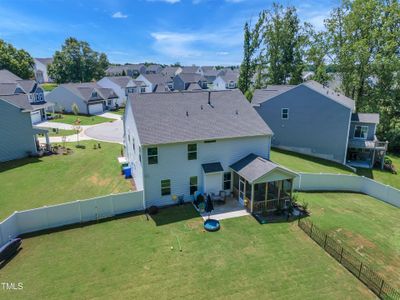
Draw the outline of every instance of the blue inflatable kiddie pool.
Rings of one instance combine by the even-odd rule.
[[[204,222],[204,226],[205,230],[212,232],[217,231],[220,229],[220,224],[218,220],[212,219],[208,219]]]

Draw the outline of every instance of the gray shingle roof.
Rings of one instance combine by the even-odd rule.
[[[241,176],[245,178],[247,181],[252,182],[263,176],[268,173],[276,169],[280,169],[285,171],[289,173],[292,173],[293,177],[298,176],[295,172],[280,166],[262,157],[256,155],[252,153],[238,161],[230,166],[233,170]]]
[[[30,102],[28,98],[28,95],[24,94],[17,94],[15,95],[8,95],[0,96],[0,98],[20,108],[24,110],[28,110],[29,111],[33,110],[33,108],[30,104]]]
[[[337,92],[315,81],[311,80],[306,82],[301,84],[301,85],[306,86],[315,91],[329,98],[334,101],[347,107],[353,110],[355,109],[355,101],[349,98],[344,95]]]
[[[199,67],[197,66],[185,66],[181,67],[182,69],[182,73],[196,73],[198,71]]]
[[[195,83],[191,82],[187,88],[186,90],[189,91],[203,90],[202,89],[198,83],[196,81]]]
[[[122,88],[126,88],[126,87],[131,79],[133,79],[129,76],[112,76],[108,77],[104,77],[106,78],[113,82]]]
[[[289,90],[295,87],[295,85],[270,85],[263,89],[259,89],[255,90],[252,100],[252,104],[259,104],[272,98]]]
[[[32,80],[18,80],[17,82],[26,93],[30,93],[34,92],[35,89],[37,85],[36,81]]]
[[[177,71],[179,67],[176,67],[168,66],[166,67],[160,72],[164,75],[170,77],[174,77],[176,72]]]
[[[13,95],[15,92],[18,85],[17,83],[0,83],[0,95]]]
[[[62,84],[59,86],[67,89],[79,97],[81,97],[85,102],[103,100],[111,99],[116,98],[118,97],[112,89],[108,88],[104,88],[94,82],[88,82],[84,83],[72,83]],[[91,98],[93,89],[95,89],[99,92],[97,97],[95,98]]]
[[[176,76],[179,76],[184,82],[189,83],[196,83],[200,81],[207,81],[206,78],[205,78],[199,74],[193,73],[181,73]]]
[[[378,124],[379,122],[380,117],[378,113],[353,113],[351,119],[352,122],[356,122],[369,123]]]
[[[214,162],[216,163],[212,163],[202,164],[202,168],[205,174],[209,173],[222,172],[223,170],[223,168],[220,162]]]
[[[157,93],[140,94],[133,96],[129,96],[132,112],[135,119],[140,141],[144,145],[154,145],[181,142],[196,141],[253,136],[264,136],[273,134],[271,130],[251,106],[241,92],[233,91],[193,92]],[[209,95],[211,105],[207,104]]]
[[[23,80],[21,78],[9,71],[5,69],[1,69],[3,70],[0,70],[0,82],[3,83],[13,83],[19,80]]]
[[[34,58],[43,64],[47,66],[47,65],[52,63],[53,62],[53,58]]]
[[[154,85],[160,84],[164,84],[170,81],[171,81],[170,77],[165,76],[159,73],[157,74],[142,74],[143,78],[144,77],[150,82]]]
[[[237,73],[232,72],[228,72],[223,75],[218,75],[227,83],[228,83],[232,81],[233,82],[237,82],[239,77],[239,74]]]
[[[355,108],[355,101],[349,98],[344,95],[334,91],[331,89],[315,81],[311,80],[301,84],[297,86],[285,85],[277,85],[271,86],[261,90],[256,90],[253,96],[252,103],[254,105],[256,105],[273,98],[281,94],[286,92],[299,86],[304,86],[332,100],[342,105],[347,107],[352,110],[356,109]]]

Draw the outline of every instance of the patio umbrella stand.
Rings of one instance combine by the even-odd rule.
[[[210,219],[210,215],[211,213],[214,209],[212,201],[210,195],[208,195],[207,198],[206,203],[205,210],[208,214],[208,218],[204,223],[204,229],[211,232],[217,231],[220,229],[220,225],[219,221],[214,219]]]

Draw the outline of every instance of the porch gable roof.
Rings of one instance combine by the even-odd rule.
[[[272,162],[260,156],[254,155],[256,154],[251,153],[230,166],[230,168],[236,172],[239,175],[244,178],[251,183],[252,183],[272,172],[277,171],[283,172],[291,178],[298,176],[298,174],[290,170]]]
[[[214,163],[210,163],[202,164],[202,168],[205,174],[211,173],[222,172],[223,170],[223,168],[220,162],[216,162]]]

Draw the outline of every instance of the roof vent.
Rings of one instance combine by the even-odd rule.
[[[201,110],[203,110],[203,105],[201,105]]]
[[[208,95],[208,105],[213,108],[214,108],[211,102],[211,93],[209,90]]]
[[[186,116],[188,117],[189,116],[189,112],[187,110],[186,112]]]
[[[239,113],[237,109],[235,113],[236,113],[237,116]]]

